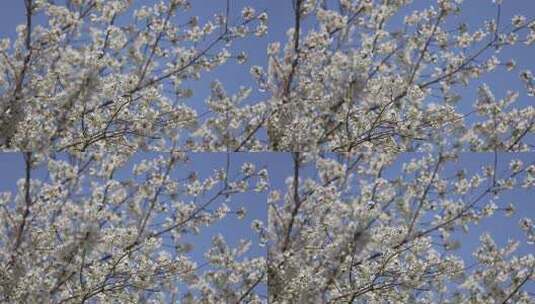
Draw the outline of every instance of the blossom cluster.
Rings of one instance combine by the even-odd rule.
[[[535,186],[535,107],[535,76],[521,57],[530,52],[535,41],[535,16],[504,9],[509,3],[497,0],[482,4],[496,11],[480,21],[465,23],[468,0],[413,1],[409,0],[287,0],[289,24],[280,39],[272,39],[268,13],[257,0],[238,8],[233,0],[217,1],[214,14],[194,15],[203,1],[177,0],[134,1],[130,0],[24,0],[24,22],[16,27],[12,38],[0,37],[0,153],[0,169],[9,150],[21,153],[24,164],[18,170],[20,179],[0,191],[0,303],[355,303],[534,304],[535,258],[532,253],[535,242],[535,213],[519,193],[532,193]],[[479,231],[490,223],[513,222],[517,230],[506,243],[491,231]],[[218,77],[222,70],[245,74],[251,82],[237,83],[234,77]],[[201,155],[225,160],[215,166],[192,152],[226,152]],[[269,162],[287,151],[288,166]],[[247,152],[269,152],[248,154],[237,167],[233,160]],[[236,232],[228,233],[229,222],[236,223]],[[250,50],[266,57],[250,56]],[[478,156],[481,167],[472,166]],[[472,238],[480,242],[470,249]],[[496,79],[507,79],[497,87]]]
[[[252,164],[246,164],[242,173],[215,167],[210,175],[202,176],[195,171],[185,174],[190,166],[195,169],[203,166],[182,152],[152,155],[134,154],[85,153],[76,157],[61,155],[55,157],[25,152],[25,164],[18,167],[24,177],[10,185],[0,196],[2,225],[0,232],[0,301],[5,303],[44,302],[50,303],[111,302],[129,303],[133,302],[230,303],[239,302],[262,303],[259,288],[265,284],[265,258],[264,254],[251,253],[251,248],[261,246],[263,218],[256,219],[247,215],[247,204],[241,206],[237,201],[240,195],[256,190],[256,196],[261,202],[268,176],[264,169],[256,170]],[[250,226],[252,230],[246,234],[236,234],[241,240],[229,243],[222,234],[215,234],[210,245],[198,241],[197,234],[210,235],[210,230],[223,224],[239,227],[232,221],[244,221],[245,227]]]
[[[195,4],[188,1],[156,1],[150,5],[136,5],[134,1],[110,0],[68,1],[68,5],[38,0],[26,1],[27,22],[18,26],[16,39],[2,38],[0,45],[0,111],[0,142],[2,150],[83,151],[104,147],[108,150],[170,150],[174,147],[192,151],[408,151],[451,148],[463,151],[532,151],[535,113],[529,101],[534,92],[533,76],[528,67],[517,66],[514,56],[531,47],[535,38],[535,20],[530,16],[515,14],[507,17],[501,13],[501,5],[495,4],[497,12],[478,25],[457,24],[453,30],[449,26],[464,9],[464,1],[438,0],[415,10],[407,0],[385,2],[340,0],[334,6],[318,0],[295,1],[293,26],[287,30],[287,41],[270,41],[263,64],[250,66],[246,50],[233,47],[236,41],[268,35],[268,14],[251,6],[235,9],[229,1],[224,9],[210,18],[199,18],[188,13]],[[493,74],[519,75],[524,90],[513,88],[503,97],[462,101],[465,87],[475,87],[492,97],[493,82],[486,85],[480,79]],[[232,64],[236,71],[249,67],[256,86],[239,88],[234,94],[225,92],[223,81],[208,76],[219,67]],[[192,83],[204,79],[213,80],[212,91],[205,104],[191,104],[200,99]],[[46,17],[46,22],[39,24],[30,21],[40,15]]]
[[[294,153],[294,168],[314,167],[317,174],[310,175],[299,170],[287,181],[287,189],[274,190],[285,194],[276,196],[269,201],[270,237],[272,244],[269,249],[268,272],[269,298],[273,303],[533,303],[533,297],[528,286],[535,278],[535,258],[532,253],[535,230],[532,207],[526,207],[524,201],[508,203],[501,198],[512,194],[520,198],[523,191],[532,192],[533,158],[527,163],[503,153],[499,153],[495,164],[490,154],[457,153],[412,153],[399,155],[391,153],[337,154],[325,155]],[[463,240],[488,219],[496,223],[502,215],[517,218],[525,237],[515,240],[511,238],[514,233],[510,230],[501,234],[496,231],[481,234],[479,247],[475,248],[472,260],[465,252],[470,245]],[[509,241],[502,249],[492,236],[509,237]],[[501,162],[510,158],[510,169],[503,172]],[[471,162],[482,163],[481,169],[467,163]],[[522,211],[516,215],[515,208]]]

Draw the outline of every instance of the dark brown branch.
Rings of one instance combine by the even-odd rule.
[[[512,297],[520,291],[520,288],[528,282],[530,278],[533,274],[534,269],[531,269],[531,270],[528,274],[508,295],[503,301],[502,304],[506,304]]]
[[[27,219],[30,213],[30,209],[32,202],[30,194],[30,190],[32,163],[32,154],[33,153],[29,152],[24,153],[25,165],[24,197],[25,205],[21,221],[17,229],[16,233],[16,237],[13,249],[14,255],[16,251],[17,251],[21,244],[24,231],[26,225]]]
[[[282,252],[285,252],[288,248],[292,232],[296,217],[299,211],[299,209],[303,201],[300,200],[299,195],[299,182],[300,156],[299,152],[295,152],[297,153],[293,153],[294,164],[293,187],[293,191],[294,209],[293,209],[286,233],[286,236],[282,246]]]
[[[290,72],[286,81],[283,96],[287,99],[282,102],[289,102],[289,97],[291,86],[296,70],[297,66],[299,62],[300,46],[299,47],[300,41],[300,33],[302,13],[301,11],[303,2],[303,0],[296,0],[294,9],[295,11],[294,40],[293,38],[294,48],[294,55],[295,57],[292,62]]]
[[[265,275],[264,271],[261,276],[242,294],[236,303],[236,304],[240,304],[254,289],[263,279]]]

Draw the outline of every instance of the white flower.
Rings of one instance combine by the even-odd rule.
[[[519,222],[519,224],[522,230],[527,231],[531,231],[529,230],[533,229],[533,222],[530,218],[524,217]]]
[[[248,21],[249,20],[251,20],[255,18],[255,9],[251,7],[244,7],[242,11],[242,18]]]
[[[260,79],[264,74],[262,67],[258,66],[254,65],[256,66],[252,66],[250,70],[251,75],[256,79]]]
[[[250,176],[254,174],[255,172],[255,165],[252,163],[246,162],[248,163],[244,163],[241,167],[241,172],[246,176]]]
[[[511,160],[509,165],[510,169],[513,173],[517,173],[518,172],[522,169],[523,165],[523,162],[521,160],[517,159],[512,159],[514,160]]]
[[[526,21],[526,17],[521,15],[515,15],[512,19],[512,25],[516,27],[520,27],[524,25],[525,25]]]
[[[280,43],[278,42],[273,42],[268,45],[267,52],[268,56],[273,56],[278,54],[280,50]]]
[[[241,220],[244,219],[247,213],[246,209],[242,207],[240,207],[236,212],[237,217]]]
[[[258,233],[262,231],[263,227],[263,222],[257,219],[254,219],[251,224],[251,228]]]
[[[506,215],[506,216],[510,217],[513,216],[516,210],[516,209],[513,203],[509,203],[505,209]]]
[[[508,62],[507,60],[506,67],[508,71],[512,71],[516,66],[516,61],[512,59],[511,58]]]
[[[458,45],[462,48],[466,48],[470,46],[473,40],[472,36],[468,33],[463,33],[462,35],[458,36],[457,41]]]
[[[243,52],[240,52],[237,57],[237,59],[238,63],[243,64],[245,64],[247,61],[247,53]]]

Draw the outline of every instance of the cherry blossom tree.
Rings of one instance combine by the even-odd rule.
[[[532,98],[534,92],[532,72],[528,70],[516,73],[514,58],[502,58],[499,52],[518,45],[529,48],[535,40],[534,16],[515,15],[511,20],[503,20],[501,13],[501,0],[494,3],[497,13],[480,26],[469,28],[467,24],[451,23],[450,19],[463,12],[463,1],[446,0],[430,1],[428,7],[410,11],[412,1],[357,1],[345,0],[335,1],[295,0],[295,26],[288,31],[288,41],[282,49],[278,41],[268,47],[269,64],[265,73],[261,70],[256,73],[259,81],[273,95],[268,102],[271,113],[266,117],[270,147],[276,150],[303,151],[351,151],[355,150],[398,151],[414,151],[427,144],[478,151],[506,151],[531,150],[532,144],[527,138],[533,132],[534,114],[532,106],[520,106],[515,103],[520,93],[512,90],[502,97],[495,97],[489,85],[481,84],[477,100],[471,101],[472,109],[462,110],[459,104],[462,87],[471,85],[478,79],[502,66],[520,76],[526,88],[526,98]],[[305,22],[312,22],[315,26],[304,27]]]
[[[510,156],[505,153],[348,153],[331,154],[293,153],[293,173],[286,178],[287,189],[274,187],[268,170],[277,170],[268,165],[264,168],[243,162],[238,171],[229,161],[205,177],[186,169],[190,155],[182,152],[143,154],[96,152],[50,155],[26,152],[17,184],[0,194],[1,231],[0,236],[0,292],[3,302],[25,302],[46,301],[54,303],[104,302],[265,303],[268,297],[274,303],[533,303],[532,285],[534,280],[535,258],[526,252],[532,249],[535,238],[532,209],[523,201],[506,202],[507,192],[532,191],[535,184],[535,160],[530,153]],[[225,241],[225,235],[215,234],[202,262],[192,253],[197,245],[190,237],[207,231],[230,216],[247,221],[255,238],[246,238],[234,247]],[[499,223],[499,216],[515,217],[524,236],[503,245],[493,240],[494,231],[477,235],[481,240],[472,257],[459,251],[481,223]],[[247,210],[237,204],[241,192],[261,193],[257,203],[267,202],[269,213],[267,228],[259,219],[247,218]],[[250,246],[267,244],[267,257],[246,254]],[[481,170],[466,166],[466,155],[481,157]],[[267,154],[256,154],[261,161]]]
[[[26,0],[26,23],[18,26],[16,40],[2,39],[0,44],[1,142],[3,149],[70,151],[83,151],[102,145],[108,150],[125,149],[170,150],[174,142],[179,142],[182,150],[213,151],[217,150],[238,151],[266,150],[303,151],[414,151],[429,146],[478,151],[527,151],[533,147],[534,110],[529,104],[534,92],[533,76],[528,67],[516,67],[514,55],[520,48],[530,48],[535,40],[535,16],[502,16],[502,1],[487,2],[497,11],[480,24],[462,24],[456,17],[463,14],[464,3],[460,0],[437,0],[414,6],[410,0],[293,0],[292,27],[288,29],[286,44],[276,40],[268,46],[264,64],[251,66],[250,72],[258,85],[227,93],[225,80],[214,81],[205,103],[197,101],[208,94],[191,90],[191,81],[207,79],[210,72],[224,64],[239,64],[247,61],[247,51],[230,48],[235,41],[265,35],[268,31],[268,15],[252,6],[237,8],[228,0],[222,1],[224,8],[210,20],[187,14],[191,6],[204,4],[178,0],[158,1],[144,5],[128,0],[75,0],[66,1]],[[523,84],[525,91],[513,89],[497,97],[485,75],[508,73]],[[474,100],[465,96],[470,89],[479,95]],[[199,104],[207,109],[198,114]]]
[[[270,243],[268,261],[270,303],[535,303],[532,285],[535,280],[535,255],[514,253],[520,246],[533,252],[535,233],[532,211],[527,213],[529,202],[504,203],[501,197],[511,191],[532,191],[535,184],[535,160],[529,156],[530,164],[514,157],[504,166],[504,155],[487,154],[481,170],[466,170],[462,160],[467,154],[456,155],[452,153],[399,155],[386,153],[318,155],[314,154],[293,153],[294,174],[286,179],[287,189],[273,189],[269,196],[269,235]],[[524,233],[524,238],[516,240],[512,239],[501,248],[489,233],[480,234],[480,245],[473,253],[473,262],[468,254],[460,255],[455,251],[466,245],[463,241],[480,222],[489,221],[496,224],[499,214],[513,216],[518,207],[520,228]],[[306,169],[312,165],[314,174]],[[504,231],[508,237],[512,231]]]
[[[264,254],[254,255],[248,254],[249,248],[265,243],[264,220],[247,217],[247,209],[236,204],[235,198],[238,194],[250,191],[262,196],[268,184],[267,171],[245,162],[240,169],[228,169],[230,163],[221,168],[213,168],[210,176],[202,177],[195,172],[183,169],[188,163],[188,155],[176,152],[138,158],[133,165],[129,154],[88,153],[75,157],[52,157],[28,152],[24,154],[24,166],[19,169],[23,177],[14,184],[11,190],[0,193],[0,303],[176,303],[265,303],[262,287],[266,282]],[[235,247],[225,241],[225,237],[220,233],[215,234],[207,251],[193,255],[198,244],[192,236],[205,233],[211,227],[229,217],[248,222],[252,230]]]
[[[239,41],[255,42],[269,33],[268,14],[256,0],[238,8],[232,0],[221,0],[214,16],[198,16],[190,11],[205,1],[171,0],[24,0],[25,23],[13,26],[16,38],[0,37],[0,151],[16,151],[24,156],[23,176],[12,189],[0,193],[0,302],[103,303],[452,303],[534,303],[535,257],[522,253],[535,242],[534,216],[517,202],[507,204],[502,199],[514,191],[532,191],[535,184],[534,138],[535,128],[535,79],[529,66],[517,66],[516,55],[531,49],[535,40],[535,15],[528,11],[505,16],[502,0],[484,2],[495,11],[480,22],[464,23],[459,20],[468,4],[460,0],[308,0],[264,1],[269,5],[292,4],[284,40],[272,39],[265,49],[239,49]],[[266,169],[247,163],[238,169],[231,165],[232,152],[285,151],[294,158],[286,188],[274,187]],[[473,228],[504,215],[516,217],[523,237],[502,245],[491,233],[478,234],[480,243],[471,256],[463,253],[462,233],[473,235]],[[230,217],[250,221],[250,236],[234,247],[223,233],[214,236],[200,263],[192,237],[204,235]],[[192,152],[226,151],[227,162],[204,177],[186,170]],[[261,219],[251,219],[237,202],[243,193],[257,193],[268,208],[266,228]],[[228,66],[248,74],[253,85],[237,85],[231,77],[215,77],[217,70]],[[471,152],[481,153],[482,170],[463,168],[463,158]],[[261,64],[248,64],[249,51],[266,53]],[[265,255],[248,254],[251,246],[266,245]],[[497,87],[492,76],[505,74],[508,82]],[[210,88],[206,91],[196,89],[199,82]]]
[[[125,147],[131,150],[148,148],[170,150],[169,142],[189,133],[199,124],[197,112],[182,102],[192,94],[184,83],[201,78],[202,73],[213,70],[235,56],[228,50],[233,41],[253,35],[263,36],[267,30],[267,14],[246,7],[240,19],[231,24],[228,0],[227,9],[206,22],[201,23],[198,16],[191,16],[190,21],[178,23],[178,15],[190,9],[191,5],[187,0],[155,1],[153,5],[135,6],[132,0],[99,0],[54,2],[45,0],[25,0],[27,22],[17,27],[18,38],[13,42],[6,38],[1,41],[0,77],[1,107],[0,126],[3,149],[59,151],[68,150],[84,151],[95,145],[104,146],[110,151]],[[35,18],[44,16],[47,21],[35,25]]]

